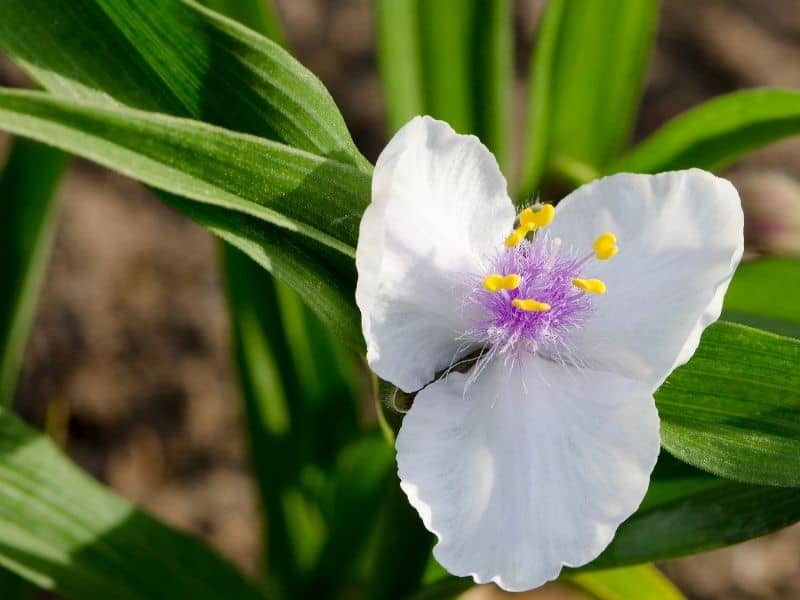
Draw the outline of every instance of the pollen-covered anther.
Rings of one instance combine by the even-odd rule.
[[[550,310],[551,308],[550,304],[544,302],[540,302],[534,299],[525,299],[517,298],[512,301],[512,305],[516,308],[528,312],[545,312]]]
[[[522,278],[516,274],[511,274],[504,276],[497,274],[490,274],[483,280],[484,289],[490,292],[497,292],[501,290],[514,290],[518,288]]]
[[[594,294],[601,295],[606,292],[606,285],[602,280],[594,278],[588,279],[574,278],[571,283],[576,287],[586,292]]]
[[[530,208],[524,209],[519,215],[520,228],[523,228],[529,231],[534,231],[539,228],[543,228],[549,226],[553,221],[555,214],[555,208],[550,204],[544,204],[536,211]]]
[[[605,232],[598,237],[594,242],[592,246],[595,253],[595,257],[599,260],[607,260],[616,255],[619,249],[617,245],[617,240],[615,235],[610,232]]]
[[[505,245],[509,248],[517,246],[525,237],[529,230],[522,227],[519,227],[507,237],[505,241]]]

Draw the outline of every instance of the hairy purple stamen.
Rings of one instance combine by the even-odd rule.
[[[534,352],[541,346],[557,349],[566,347],[563,339],[572,330],[580,326],[593,309],[591,297],[574,286],[572,280],[581,277],[589,257],[576,257],[556,239],[550,239],[547,234],[539,233],[532,241],[524,240],[514,247],[501,249],[489,262],[487,274],[496,273],[503,276],[517,274],[521,279],[517,289],[491,292],[484,288],[482,278],[476,280],[470,300],[484,316],[469,333],[468,337],[491,347],[492,352],[521,349]],[[515,298],[532,299],[550,305],[549,310],[539,312],[523,310],[512,305]]]

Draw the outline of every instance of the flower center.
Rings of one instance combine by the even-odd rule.
[[[598,279],[586,278],[584,272],[594,259],[607,261],[617,253],[616,237],[611,233],[604,233],[595,240],[591,252],[581,256],[572,248],[565,248],[559,238],[553,239],[541,230],[551,223],[555,213],[552,205],[543,205],[539,210],[525,209],[519,215],[516,227],[506,240],[505,246],[489,261],[488,272],[475,285],[470,300],[484,316],[467,335],[490,347],[492,352],[502,352],[514,348],[522,348],[534,352],[543,345],[553,352],[559,352],[565,348],[565,337],[572,330],[581,326],[593,310],[593,295],[605,294],[606,284]]]

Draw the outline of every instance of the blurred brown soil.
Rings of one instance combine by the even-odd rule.
[[[260,549],[257,505],[248,469],[235,384],[229,360],[230,344],[214,242],[204,230],[171,212],[138,185],[78,159],[60,191],[61,216],[53,254],[21,378],[17,405],[27,419],[67,441],[67,452],[89,472],[160,517],[202,537],[252,575],[258,571]],[[763,85],[800,86],[800,4],[792,0],[666,0],[657,45],[653,52],[636,137],[643,137],[672,116],[712,96],[739,88]],[[296,56],[325,82],[342,110],[361,149],[373,160],[385,142],[380,91],[375,69],[372,21],[369,0],[282,0],[278,3]],[[800,526],[731,548],[663,564],[663,568],[692,599],[800,599]],[[770,169],[800,178],[800,140],[773,145],[736,166],[733,176]],[[523,97],[532,40],[542,1],[517,2],[518,101]],[[0,84],[25,85],[25,79],[5,61],[0,59]],[[548,589],[547,597],[568,597],[558,590]]]

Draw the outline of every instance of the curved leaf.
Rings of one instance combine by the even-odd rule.
[[[79,99],[109,103],[112,99],[138,108],[200,119],[231,129],[263,136],[368,170],[369,164],[354,146],[342,118],[331,97],[318,79],[275,43],[233,21],[188,0],[73,0],[67,3],[55,3],[49,0],[4,0],[0,25],[0,46],[48,91],[66,99]]]
[[[228,564],[198,542],[162,524],[102,487],[74,467],[46,437],[31,430],[8,411],[0,412],[0,564],[39,586],[73,598],[97,599],[116,598],[123,599],[192,597],[196,599],[230,597],[254,600],[263,597]]]
[[[661,420],[662,445],[682,460],[726,478],[758,484],[800,486],[800,371],[800,341],[733,324],[717,323],[704,333],[699,349],[688,364],[676,370],[655,395]]]
[[[572,574],[562,578],[561,580],[584,592],[588,597],[597,600],[629,600],[633,598],[645,598],[649,600],[685,600],[685,598],[666,576],[651,565],[638,566],[584,573]]]
[[[800,92],[778,89],[753,89],[720,96],[677,116],[610,166],[608,172],[627,171],[649,173],[695,167],[711,170],[719,170],[748,152],[776,141],[800,133]]]
[[[188,120],[121,107],[112,108],[61,101],[39,92],[0,90],[0,128],[35,139],[87,158],[160,189],[199,201],[250,214],[278,226],[304,235],[349,256],[354,256],[360,216],[369,199],[369,176],[353,167],[277,143]]]
[[[800,520],[800,489],[757,486],[725,480],[694,468],[662,452],[645,499],[637,512],[620,526],[612,543],[597,559],[579,571],[596,570],[663,560],[710,550],[740,542],[772,532]]]

